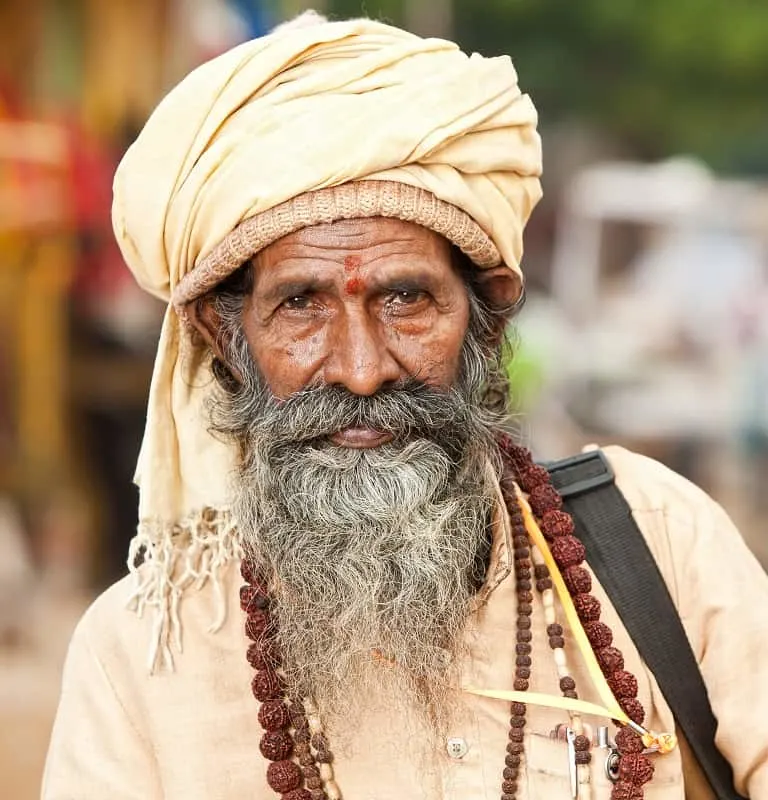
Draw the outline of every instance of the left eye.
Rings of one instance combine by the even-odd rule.
[[[423,298],[424,293],[419,291],[403,290],[398,290],[391,295],[390,302],[396,304],[408,305],[416,303]]]

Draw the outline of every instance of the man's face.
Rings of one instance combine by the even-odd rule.
[[[394,219],[375,218],[344,221],[307,228],[287,236],[263,250],[255,259],[253,291],[244,306],[243,327],[255,363],[275,397],[286,399],[299,390],[312,385],[339,386],[361,397],[412,377],[434,387],[450,388],[457,376],[462,345],[469,321],[469,301],[464,281],[453,265],[448,241],[424,227]],[[339,431],[331,440],[339,446],[362,448],[383,444],[389,437],[369,428],[357,427]]]

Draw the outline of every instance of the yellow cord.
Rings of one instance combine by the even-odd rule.
[[[665,753],[672,751],[677,743],[676,737],[670,733],[655,734],[634,723],[621,708],[614,696],[602,672],[577,613],[562,576],[526,499],[518,489],[517,494],[522,510],[526,530],[543,557],[562,605],[571,631],[586,665],[590,677],[604,705],[562,697],[529,692],[467,688],[468,693],[483,696],[562,709],[611,718],[623,723],[641,734],[646,747]]]

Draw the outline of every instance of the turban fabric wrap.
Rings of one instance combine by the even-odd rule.
[[[119,165],[114,182],[113,226],[124,257],[142,287],[168,303],[150,393],[146,430],[135,478],[140,489],[139,530],[129,557],[131,565],[140,551],[147,563],[137,573],[133,605],[156,612],[156,628],[150,666],[172,666],[171,646],[182,647],[176,607],[186,588],[215,577],[227,561],[240,555],[238,536],[228,513],[228,488],[235,466],[235,449],[209,434],[205,404],[214,389],[209,354],[188,335],[182,306],[234,268],[230,234],[267,214],[278,215],[284,203],[330,187],[399,185],[446,204],[475,231],[472,257],[479,268],[504,264],[519,275],[523,228],[540,195],[541,150],[533,104],[518,88],[516,73],[508,57],[466,56],[454,43],[421,37],[364,18],[281,31],[243,44],[197,68],[162,100]],[[211,629],[223,624],[223,600]]]

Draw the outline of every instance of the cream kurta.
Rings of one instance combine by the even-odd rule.
[[[61,702],[53,734],[43,789],[43,800],[271,800],[277,796],[265,782],[266,763],[259,751],[260,728],[250,686],[252,671],[245,658],[246,642],[238,599],[239,569],[234,563],[227,570],[228,617],[224,628],[214,636],[207,632],[212,610],[211,584],[183,601],[184,655],[177,658],[176,673],[148,676],[145,661],[151,621],[124,609],[130,586],[123,580],[104,593],[87,612],[74,634],[64,675]],[[669,586],[698,659],[719,724],[718,745],[733,767],[738,791],[752,798],[768,799],[768,579],[722,510],[691,484],[652,461],[615,447],[606,449],[617,478]],[[330,740],[336,777],[346,800],[494,800],[500,796],[509,713],[507,702],[464,694],[464,708],[449,732],[459,753],[451,757],[445,745],[423,754],[399,719],[383,707],[349,720],[351,735]],[[482,688],[511,689],[514,674],[516,602],[514,575],[509,572],[511,552],[505,523],[496,529],[491,569],[481,604],[468,625],[469,654],[462,666],[464,684]],[[530,705],[519,797],[544,800],[570,797],[566,746],[548,737],[555,724],[568,721],[565,713]],[[651,674],[646,670],[600,586],[593,589],[603,606],[603,615],[640,686],[639,697],[647,712],[646,725],[657,731],[673,729],[673,717]],[[684,780],[678,751],[666,756],[653,756],[657,772],[645,795],[648,800],[707,796],[694,789],[693,777]],[[556,694],[558,682],[540,604],[534,606],[533,690]],[[598,700],[576,650],[566,632],[568,660],[583,699]],[[609,798],[602,751],[593,750],[592,798]],[[590,717],[590,725],[611,725],[610,721]]]

